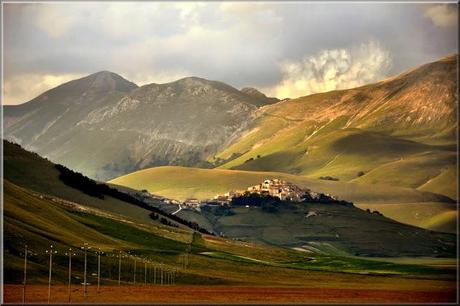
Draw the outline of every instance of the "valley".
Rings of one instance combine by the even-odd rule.
[[[148,84],[140,87],[116,74],[105,71],[63,84],[24,104],[5,107],[4,174],[4,200],[5,296],[7,302],[20,302],[25,244],[31,254],[28,260],[28,299],[32,302],[44,302],[48,278],[48,250],[53,245],[52,301],[61,303],[66,296],[68,252],[75,252],[74,273],[70,276],[72,302],[112,302],[127,292],[137,292],[160,304],[177,291],[175,302],[202,302],[212,289],[216,294],[212,301],[220,303],[231,297],[240,302],[269,303],[300,302],[412,302],[451,301],[455,300],[457,231],[457,201],[456,84],[452,81],[457,63],[457,56],[449,56],[380,82],[352,89],[340,90],[283,100],[268,97],[253,88],[238,89],[220,82],[191,77],[164,84]],[[89,279],[89,294],[85,297],[81,284],[84,277]],[[82,247],[90,247],[87,262]],[[139,298],[131,294],[128,302],[139,302]],[[103,282],[98,292],[94,285]]]

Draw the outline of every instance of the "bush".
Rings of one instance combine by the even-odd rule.
[[[318,178],[324,180],[339,181],[339,178],[337,178],[330,176],[322,176]]]

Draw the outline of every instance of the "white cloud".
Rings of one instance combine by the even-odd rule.
[[[458,22],[458,16],[457,5],[439,4],[437,5],[433,5],[426,9],[424,16],[430,19],[435,26],[444,28],[451,27],[456,27]]]
[[[306,56],[301,61],[295,62],[286,62],[281,64],[281,68],[283,79],[280,84],[269,90],[270,94],[274,95],[280,98],[305,96],[310,94],[340,89],[352,88],[380,80],[386,77],[391,65],[391,60],[389,52],[383,49],[378,42],[371,40],[371,41],[346,49],[338,49],[324,50],[313,56]]]
[[[4,104],[20,104],[28,101],[48,90],[68,81],[83,77],[79,74],[63,74],[59,75],[45,74],[42,75],[38,74],[27,74],[25,75],[21,75],[4,81],[3,93],[4,99]]]

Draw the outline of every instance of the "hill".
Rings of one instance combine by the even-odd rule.
[[[152,193],[184,201],[186,198],[208,199],[231,190],[243,189],[270,178],[279,178],[293,183],[303,188],[308,188],[317,192],[328,193],[353,202],[360,208],[378,210],[386,216],[401,222],[426,228],[431,228],[435,218],[439,220],[433,229],[456,233],[456,203],[444,196],[428,192],[423,192],[415,189],[378,184],[367,184],[348,182],[324,180],[276,172],[247,171],[220,169],[203,169],[167,166],[147,169],[139,171],[114,179],[110,183],[139,190],[146,189]],[[444,219],[439,219],[439,215],[445,215]]]
[[[49,267],[49,254],[45,252],[52,244],[55,251],[52,266],[51,302],[67,303],[68,253],[72,248],[72,302],[94,300],[101,302],[114,301],[114,292],[127,292],[131,298],[139,286],[157,298],[157,293],[167,287],[158,285],[167,279],[160,275],[170,275],[174,271],[175,285],[205,286],[206,292],[214,292],[216,285],[241,286],[250,291],[252,301],[265,301],[266,295],[261,293],[254,294],[253,288],[264,286],[286,288],[318,288],[328,290],[353,290],[353,296],[362,295],[362,290],[382,290],[399,294],[394,300],[412,300],[416,293],[433,287],[443,288],[419,300],[435,299],[452,300],[455,290],[455,270],[451,267],[453,259],[437,258],[412,259],[403,263],[397,258],[389,260],[349,257],[333,248],[322,247],[303,251],[238,241],[200,234],[187,228],[161,224],[156,220],[144,218],[144,214],[150,211],[108,195],[90,195],[88,190],[70,186],[68,180],[64,184],[61,170],[48,161],[13,144],[5,142],[5,177],[3,181],[3,222],[4,254],[3,261],[5,302],[14,303],[21,301],[22,282],[24,274],[24,246],[28,245],[27,278],[27,302],[46,302]],[[84,265],[88,268],[89,298],[83,298],[82,287]],[[98,269],[98,251],[103,252],[100,258],[101,293],[96,293]],[[196,299],[195,289],[191,288],[184,300]],[[418,250],[424,251],[431,246],[432,240],[428,239]],[[81,247],[86,244],[91,248],[87,253],[87,265]],[[433,237],[441,238],[441,244],[451,236],[433,233]],[[291,295],[284,295],[275,301],[290,301]],[[145,295],[140,299],[136,294],[137,301],[145,301]],[[369,300],[364,295],[357,300]],[[103,294],[110,290],[110,298]],[[225,300],[227,292],[219,300]],[[117,285],[120,276],[121,287]]]
[[[67,284],[67,252],[70,246],[74,250],[72,283],[77,291],[83,275],[83,253],[79,248],[86,243],[94,249],[100,248],[104,253],[101,259],[101,285],[117,285],[119,251],[123,253],[121,279],[122,285],[131,284],[133,279],[133,261],[136,257],[138,261],[137,279],[142,282],[144,275],[141,263],[144,259],[148,259],[150,264],[163,264],[165,270],[177,269],[177,283],[182,285],[187,284],[215,285],[222,284],[286,286],[303,286],[308,283],[318,288],[326,284],[341,287],[340,282],[346,281],[353,286],[360,286],[356,278],[365,279],[374,286],[386,288],[386,282],[374,275],[390,275],[405,284],[417,287],[424,287],[422,278],[430,278],[429,283],[448,284],[452,277],[452,270],[441,267],[431,267],[418,264],[399,264],[302,252],[286,249],[228,240],[216,237],[199,235],[173,227],[155,226],[96,209],[86,209],[77,203],[63,202],[57,198],[50,198],[5,181],[4,229],[5,255],[4,260],[5,284],[21,283],[23,273],[23,257],[24,244],[28,245],[29,252],[28,271],[28,284],[48,283],[48,255],[44,252],[52,244],[57,252],[54,257],[53,270],[53,289],[56,284]],[[97,257],[93,249],[88,254],[88,279],[90,283],[96,283]],[[266,278],[267,271],[279,276]],[[188,264],[184,267],[184,256],[188,257]],[[149,271],[148,276],[150,281],[153,276]],[[315,283],[310,278],[315,277]]]
[[[457,81],[457,56],[453,55],[422,66],[387,80],[357,88],[321,93],[264,106],[257,111],[255,119],[244,134],[210,160],[222,168],[258,171],[278,171],[315,178],[327,176],[334,177],[342,181],[372,184],[377,183],[413,188],[442,194],[457,199],[456,180],[447,179],[456,177]]]
[[[28,102],[17,106],[4,106],[6,138],[20,144],[25,148],[94,178],[103,180],[150,166],[159,165],[196,165],[211,167],[206,161],[207,157],[224,148],[245,129],[257,107],[277,101],[262,94],[255,89],[240,91],[226,84],[195,77],[191,77],[165,84],[151,84],[140,87],[111,72],[100,72],[64,84],[48,91]]]

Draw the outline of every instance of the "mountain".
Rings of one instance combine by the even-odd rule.
[[[346,90],[339,90],[283,101],[257,109],[254,120],[245,132],[228,147],[209,160],[222,168],[259,171],[276,171],[306,176],[311,178],[332,177],[341,181],[372,184],[376,183],[413,188],[442,194],[457,199],[456,187],[457,101],[457,55],[452,55],[435,62],[424,65],[392,78],[373,84]]]
[[[279,102],[280,100],[276,98],[272,97],[268,97],[264,94],[255,88],[250,87],[246,87],[240,90],[242,92],[249,96],[253,97],[254,101],[254,104],[258,106],[262,106]]]
[[[54,136],[59,136],[59,133],[70,128],[84,118],[88,113],[111,100],[117,100],[126,93],[137,87],[137,85],[128,81],[117,74],[105,71],[102,71],[83,78],[68,82],[47,91],[28,102],[20,105],[8,105],[4,106],[4,122],[5,132],[12,139],[16,138],[25,144],[33,148],[40,146]]]
[[[165,84],[151,84],[140,87],[111,72],[100,72],[84,78],[67,83],[50,90],[30,101],[18,106],[5,106],[5,134],[6,138],[19,143],[26,148],[95,178],[105,179],[153,165],[193,165],[210,166],[205,161],[207,157],[224,148],[246,128],[258,106],[274,101],[255,91],[246,93],[223,83],[192,77]]]

